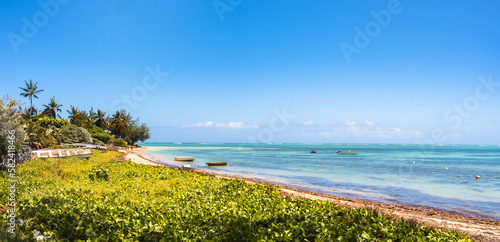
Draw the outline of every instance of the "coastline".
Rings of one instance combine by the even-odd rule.
[[[282,191],[280,195],[287,197],[295,197],[316,200],[327,200],[341,207],[357,209],[364,208],[377,211],[381,215],[393,220],[403,219],[417,226],[424,226],[437,228],[445,230],[454,230],[458,232],[466,234],[471,238],[478,241],[500,241],[500,221],[489,219],[472,217],[461,213],[426,206],[408,205],[396,205],[387,203],[370,201],[361,199],[343,197],[301,189],[291,187],[284,185],[278,185]],[[134,163],[158,167],[174,169],[178,168],[159,163],[143,156],[143,152],[148,148],[142,147],[140,149],[130,150],[120,153],[124,153],[123,160],[130,160]],[[232,179],[238,178],[250,183],[256,183],[263,184],[264,182],[249,178],[209,173],[201,169],[189,168],[186,170],[204,175],[221,178]]]

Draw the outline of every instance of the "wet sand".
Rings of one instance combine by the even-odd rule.
[[[282,191],[280,195],[287,197],[296,197],[315,200],[327,200],[343,208],[355,208],[353,209],[365,208],[372,211],[376,211],[381,215],[393,220],[403,219],[417,226],[425,226],[443,229],[444,230],[452,230],[469,235],[469,237],[477,241],[500,241],[500,221],[472,217],[461,213],[424,206],[417,206],[397,205],[352,198],[343,197],[327,194],[314,192],[282,185],[279,185]],[[177,167],[173,167],[153,161],[143,156],[142,153],[146,148],[142,148],[129,151],[122,157],[127,160],[129,159],[134,163],[173,169],[180,169]],[[228,178],[232,179],[237,178],[253,183],[265,183],[257,180],[235,176],[215,174],[198,169],[189,168],[185,168],[185,170],[205,175],[221,178]]]

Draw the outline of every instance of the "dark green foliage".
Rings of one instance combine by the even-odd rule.
[[[130,132],[127,138],[129,142],[130,143],[134,144],[135,143],[138,141],[142,141],[143,142],[148,139],[150,138],[149,129],[145,123],[142,124],[138,126],[136,125],[132,125],[130,129]]]
[[[121,147],[127,146],[128,143],[123,139],[119,138],[121,139],[116,139],[114,142],[115,146],[123,146]]]
[[[92,143],[92,138],[90,134],[86,129],[81,127],[77,127],[76,125],[66,125],[61,128],[62,135],[61,142],[64,143],[70,143],[68,144],[75,143]]]
[[[130,133],[131,128],[137,121],[132,119],[133,118],[130,113],[129,113],[125,110],[121,110],[117,111],[112,115],[110,125],[111,130],[114,135],[119,138],[126,138]]]
[[[280,188],[272,185],[248,184],[241,180],[221,179],[184,171],[149,167],[128,162],[114,162],[109,159],[119,153],[109,152],[95,155],[88,160],[75,158],[55,159],[35,159],[19,167],[17,216],[24,220],[24,225],[19,227],[11,241],[33,240],[33,231],[40,231],[45,235],[50,235],[56,241],[274,241],[469,241],[466,236],[450,231],[445,232],[427,227],[416,228],[402,221],[391,221],[365,209],[357,210],[343,209],[325,201],[315,201],[303,199],[288,199],[279,196]],[[0,202],[5,203],[8,193],[4,188],[0,193]],[[5,182],[8,178],[5,171],[0,171],[0,182]],[[6,221],[8,213],[4,211],[0,215],[1,220]],[[0,231],[6,231],[7,223],[0,223]],[[11,236],[0,232],[0,237]],[[95,181],[88,179],[92,173]]]
[[[103,180],[108,181],[109,179],[109,171],[107,167],[103,166],[98,166],[100,167],[92,167],[92,169],[90,173],[89,174],[89,179],[93,181],[98,181]]]
[[[113,141],[113,136],[107,133],[100,128],[95,126],[90,130],[89,131],[91,135],[92,138],[99,140],[105,144],[107,144]]]
[[[48,117],[45,116],[38,119],[39,120],[35,121],[43,127],[46,128],[50,126],[54,126],[58,128],[60,128],[66,125],[67,125],[71,124],[66,120],[62,119],[56,119]]]

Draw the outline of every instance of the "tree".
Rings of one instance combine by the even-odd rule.
[[[104,130],[105,130],[105,128],[107,120],[106,120],[107,118],[105,117],[106,113],[99,109],[97,110],[96,119],[96,123],[95,121],[96,126]]]
[[[55,97],[54,97],[50,99],[50,103],[47,105],[42,105],[46,108],[45,111],[48,111],[49,116],[50,116],[55,119],[56,117],[57,112],[61,112],[61,111],[60,107],[64,105],[60,104],[59,105],[56,101],[55,103]]]
[[[131,127],[130,132],[128,137],[129,143],[133,144],[137,142],[137,141],[141,141],[143,142],[148,139],[150,138],[149,130],[149,126],[148,128],[145,123],[142,123],[140,126],[134,125]]]
[[[29,84],[25,79],[26,88],[18,87],[25,92],[20,93],[20,95],[24,97],[29,97],[30,103],[30,118],[31,116],[31,111],[33,107],[32,102],[32,97],[34,97],[38,99],[38,97],[36,94],[41,92],[45,90],[41,89],[42,90],[36,90],[38,89],[37,85],[37,81],[33,86],[33,83],[31,79],[30,80]]]
[[[116,135],[119,138],[125,138],[129,135],[130,131],[130,128],[137,122],[133,120],[131,115],[124,110],[122,109],[123,110],[116,111],[114,115],[112,116],[110,125],[111,127],[112,134]]]
[[[66,111],[71,115],[67,117],[70,121],[70,123],[78,126],[82,126],[83,122],[84,116],[86,116],[82,111],[78,110],[78,107],[71,106],[71,109]]]

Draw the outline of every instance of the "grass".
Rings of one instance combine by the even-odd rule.
[[[9,234],[7,223],[0,223],[1,240],[32,241],[34,232],[39,231],[57,241],[283,241],[469,241],[466,236],[452,231],[443,231],[426,227],[417,228],[403,221],[391,221],[365,209],[355,210],[340,208],[326,201],[314,201],[306,199],[290,199],[279,196],[280,190],[277,186],[269,185],[249,184],[237,179],[220,179],[185,171],[150,167],[129,162],[116,162],[118,154],[114,152],[104,153],[95,152],[94,156],[88,160],[75,158],[47,159],[36,158],[25,164],[17,166],[16,216],[24,220],[24,225],[17,225],[15,235]],[[4,188],[8,185],[7,170],[2,170],[0,180]],[[2,188],[0,195],[2,204],[7,204],[9,191]],[[0,220],[7,221],[8,210],[0,213]]]

